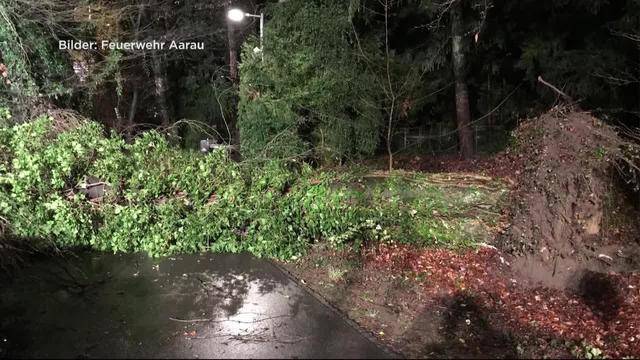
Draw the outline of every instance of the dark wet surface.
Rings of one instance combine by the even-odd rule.
[[[128,358],[135,357],[173,358],[177,357],[230,358],[298,357],[303,358],[382,358],[390,355],[368,339],[336,313],[301,288],[271,263],[245,255],[214,255],[188,256],[154,260],[142,255],[117,255],[86,253],[78,256],[39,260],[8,278],[0,278],[0,357]]]

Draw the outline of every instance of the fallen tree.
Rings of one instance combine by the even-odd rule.
[[[103,127],[72,112],[53,110],[49,114],[23,124],[0,129],[0,214],[9,235],[37,248],[63,249],[81,247],[118,252],[146,252],[155,256],[195,252],[251,252],[256,255],[283,258],[299,257],[314,241],[324,241],[334,248],[349,247],[358,250],[366,242],[389,241],[460,248],[486,241],[486,226],[497,213],[489,211],[504,193],[501,187],[487,189],[489,179],[476,179],[480,184],[472,189],[447,187],[420,174],[406,175],[396,174],[372,183],[363,174],[348,168],[333,170],[316,169],[295,159],[289,161],[233,162],[224,150],[204,154],[175,147],[158,131],[145,132],[129,143],[116,134],[106,135]]]

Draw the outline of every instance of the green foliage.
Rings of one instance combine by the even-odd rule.
[[[379,141],[380,112],[375,108],[376,90],[371,86],[372,78],[356,55],[347,4],[338,0],[312,1],[294,0],[270,6],[267,12],[271,19],[266,27],[264,57],[254,52],[255,41],[245,44],[241,69],[239,121],[243,151],[251,157],[283,158],[310,154],[311,150],[324,161],[339,160],[346,156],[355,157],[373,153]]]
[[[435,246],[453,248],[465,248],[481,242],[489,241],[488,228],[494,225],[497,220],[497,213],[484,210],[499,208],[506,192],[499,183],[493,184],[493,191],[481,190],[471,185],[461,187],[454,179],[451,184],[432,180],[429,175],[416,174],[409,176],[395,176],[377,184],[369,184],[372,194],[368,205],[374,208],[377,215],[378,239],[429,246]]]
[[[11,122],[12,116],[10,109],[7,107],[0,107],[0,127],[10,126]]]
[[[16,105],[13,98],[17,96],[21,97],[25,96],[34,96],[37,91],[34,79],[31,76],[26,52],[20,40],[20,35],[13,22],[8,16],[8,10],[5,4],[0,4],[0,54],[2,54],[2,62],[7,68],[7,75],[12,75],[9,79],[9,83],[3,78],[0,84],[0,106]]]
[[[6,73],[0,79],[0,106],[12,106],[16,120],[24,120],[27,116],[33,105],[41,97],[56,99],[62,95],[68,94],[68,90],[63,84],[65,78],[69,76],[70,68],[56,46],[56,42],[45,29],[44,26],[34,21],[24,21],[17,12],[25,5],[15,1],[4,1],[0,6],[0,62],[6,66]]]
[[[116,84],[116,92],[118,96],[122,96],[123,89],[122,86],[122,79],[118,78],[121,76],[120,70],[123,59],[123,53],[117,50],[113,50],[106,55],[100,68],[96,69],[95,73],[91,77],[88,86],[91,92],[94,92],[107,81],[114,81]]]
[[[235,104],[236,90],[230,81],[223,79],[219,72],[212,72],[209,63],[197,67],[189,68],[192,72],[185,77],[180,83],[181,88],[179,100],[182,111],[181,116],[198,122],[199,126],[191,126],[185,127],[183,136],[185,147],[195,148],[199,145],[199,141],[206,138],[215,138],[227,141],[229,143],[236,143],[237,139],[233,139],[234,134]]]
[[[295,161],[269,161],[258,164],[233,162],[221,151],[205,155],[173,148],[164,137],[153,131],[145,133],[128,144],[116,135],[106,136],[99,124],[88,122],[62,133],[54,131],[53,120],[45,116],[29,123],[0,130],[0,216],[8,221],[13,235],[61,247],[81,246],[116,252],[143,251],[155,256],[189,252],[233,252],[248,251],[260,256],[284,258],[299,257],[313,241],[326,241],[336,247],[359,247],[367,242],[390,241],[453,247],[469,246],[483,238],[465,225],[469,218],[486,219],[482,214],[468,213],[478,204],[489,203],[489,194],[478,190],[448,191],[431,184],[425,176],[395,176],[362,189],[364,179],[358,171],[334,172],[313,170],[309,165]],[[90,199],[84,190],[97,181],[107,183],[104,196]]]
[[[606,149],[604,147],[600,146],[594,152],[595,157],[599,160],[603,160],[606,157],[607,153]]]
[[[578,345],[573,346],[571,352],[576,358],[583,359],[601,359],[605,358],[604,354],[603,354],[602,350],[583,341]]]

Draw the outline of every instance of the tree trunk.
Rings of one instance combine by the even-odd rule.
[[[137,86],[138,85],[134,85],[134,89],[127,119],[127,122],[125,130],[125,134],[129,137],[133,129],[134,122],[137,109],[139,94],[139,90]]]
[[[234,85],[238,85],[238,57],[237,50],[235,29],[233,21],[227,21],[227,33],[229,56],[229,76],[231,81]],[[227,0],[226,6],[227,10],[231,9],[232,5],[232,0]]]
[[[463,43],[464,36],[463,17],[463,0],[457,0],[453,5],[450,11],[452,32],[452,59],[455,82],[456,117],[460,151],[465,160],[470,158],[474,155],[473,133],[470,110],[468,89],[466,81],[466,62]]]
[[[227,21],[227,35],[229,55],[229,77],[234,89],[234,96],[231,102],[231,108],[229,112],[228,122],[228,126],[230,130],[230,135],[229,143],[235,145],[240,145],[240,136],[237,121],[237,92],[239,85],[238,60],[238,53],[237,48],[236,33],[234,25],[231,21]],[[226,7],[228,11],[232,6],[232,0],[227,0]]]
[[[392,133],[393,119],[394,114],[395,98],[392,103],[390,114],[388,116],[388,121],[386,141],[388,158],[388,171],[391,172],[393,171],[393,162],[392,141],[393,131]]]
[[[130,87],[134,88],[127,118],[127,123],[124,130],[124,133],[128,140],[130,139],[133,131],[136,114],[137,110],[139,95],[139,87],[137,82],[136,84],[137,79],[132,74],[127,76],[127,78],[133,78]],[[139,6],[138,11],[137,17],[134,22],[132,18],[132,24],[134,24],[134,40],[138,42],[140,35],[140,28],[143,15],[144,11],[144,6]],[[132,70],[135,72],[137,69]]]
[[[390,174],[393,170],[393,155],[392,148],[393,124],[395,112],[396,100],[396,95],[393,84],[391,80],[390,59],[389,32],[389,9],[391,5],[389,1],[384,1],[385,17],[385,43],[386,65],[386,72],[388,87],[388,92],[390,100],[390,107],[388,115],[387,133],[386,140],[388,159],[388,170]]]
[[[165,57],[161,54],[154,54],[152,57],[152,64],[154,76],[154,81],[155,95],[158,115],[160,118],[162,126],[171,126],[167,98],[168,84],[166,70]]]

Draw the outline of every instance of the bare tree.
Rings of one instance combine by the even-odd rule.
[[[380,91],[382,98],[382,106],[374,106],[379,110],[384,114],[385,128],[383,133],[388,160],[387,167],[388,171],[392,171],[394,162],[393,139],[399,121],[406,117],[413,104],[411,98],[426,73],[426,69],[421,70],[414,64],[399,64],[396,57],[392,53],[389,24],[392,14],[392,9],[398,3],[393,0],[378,0],[383,12],[371,11],[376,16],[384,16],[384,49],[382,59],[376,59],[375,55],[366,53],[361,43],[355,25],[353,25],[354,34],[360,55],[376,87]],[[351,11],[361,5],[359,1],[352,0]]]
[[[385,93],[388,101],[387,114],[386,149],[387,147],[388,161],[388,169],[390,173],[393,169],[393,160],[392,143],[394,119],[396,111],[397,95],[394,88],[391,77],[390,60],[391,62],[389,47],[389,10],[391,5],[391,0],[384,0],[382,4],[384,8],[385,36],[385,58],[387,86]]]

